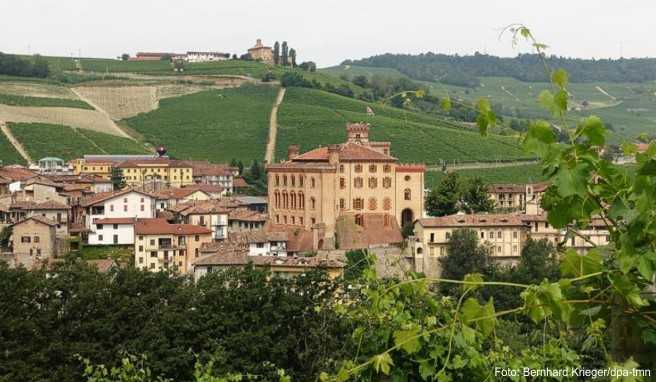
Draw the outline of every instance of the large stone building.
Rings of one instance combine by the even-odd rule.
[[[146,188],[152,185],[161,184],[173,187],[180,187],[193,184],[193,169],[191,164],[184,161],[173,160],[165,158],[156,158],[158,159],[138,160],[131,160],[120,163],[116,167],[120,169],[124,180],[127,185],[133,187],[141,187]]]
[[[289,146],[287,161],[267,166],[268,176],[269,217],[272,224],[310,229],[321,227],[324,237],[318,249],[334,247],[336,224],[343,217],[352,217],[356,225],[364,226],[365,216],[379,216],[383,226],[403,227],[421,217],[424,206],[424,178],[425,166],[421,164],[401,164],[391,153],[390,142],[373,142],[369,140],[370,125],[361,123],[348,123],[347,128],[347,139],[345,143],[325,146],[300,154],[298,145]]]
[[[248,53],[252,59],[257,61],[261,61],[268,64],[274,64],[273,56],[273,52],[271,48],[263,45],[261,39],[257,39],[255,44],[252,48],[248,49]]]

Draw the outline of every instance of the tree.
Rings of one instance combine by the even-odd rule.
[[[258,164],[257,160],[254,160],[250,168],[250,175],[252,178],[252,179],[256,180],[260,179],[261,173],[260,165]]]
[[[160,60],[165,61],[171,61],[173,57],[172,56],[171,54],[165,53],[160,56]]]
[[[315,63],[312,61],[305,61],[299,65],[300,68],[305,71],[314,72],[316,71],[316,63]]]
[[[123,189],[126,185],[124,177],[121,169],[116,167],[112,167],[111,174],[111,180],[113,187],[114,190],[119,190]]]
[[[290,65],[289,64],[288,46],[286,41],[283,41],[282,46],[281,61],[281,65],[286,66]]]
[[[290,63],[292,67],[296,67],[296,52],[294,48],[290,49],[289,54]]]
[[[559,269],[559,264],[557,258],[556,248],[549,242],[545,239],[540,240],[536,240],[529,238],[525,243],[522,249],[520,261],[517,270],[517,282],[532,283],[538,283],[546,279],[552,281],[557,280],[560,274]]]
[[[460,189],[459,178],[456,172],[451,172],[446,175],[435,188],[431,190],[426,202],[426,208],[429,215],[434,216],[444,216],[454,214],[458,211],[460,196]]]
[[[121,60],[124,61],[128,61],[130,57],[131,56],[127,53],[123,53],[121,56]]]
[[[464,210],[468,213],[491,212],[495,208],[494,202],[490,199],[487,186],[480,177],[476,177],[467,182],[465,189],[462,195],[462,202]]]
[[[281,85],[284,87],[313,87],[311,82],[307,81],[302,74],[295,71],[288,71],[283,74],[281,78]]]
[[[239,170],[239,174],[243,174],[244,166],[243,162],[240,159],[237,164],[237,166]]]
[[[278,41],[277,40],[274,44],[273,53],[273,57],[274,63],[275,65],[279,65],[280,61],[280,45]]]
[[[453,231],[447,245],[447,254],[439,259],[442,269],[441,278],[456,280],[463,280],[465,275],[475,273],[483,273],[487,267],[488,249],[480,246],[477,231],[470,229],[458,229]]]
[[[275,79],[275,75],[270,71],[266,71],[262,77],[262,82],[270,82],[274,80]]]
[[[359,76],[355,76],[352,81],[355,85],[357,85],[361,87],[366,87],[370,84],[369,83],[367,76],[363,75],[357,75]]]

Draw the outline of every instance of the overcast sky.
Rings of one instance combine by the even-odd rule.
[[[510,23],[523,23],[529,26],[541,41],[551,46],[550,52],[558,55],[582,57],[635,57],[656,56],[656,44],[652,41],[656,30],[656,0],[597,1],[589,0],[552,0],[548,1],[490,0],[423,1],[351,0],[347,1],[327,0],[114,0],[108,1],[86,0],[0,0],[0,51],[12,53],[38,53],[46,55],[97,57],[115,57],[124,52],[209,50],[243,54],[259,36],[269,46],[276,40],[287,40],[297,51],[299,61],[314,60],[321,67],[337,64],[343,60],[385,53],[417,53],[429,51],[444,53],[471,54],[476,51],[505,56],[513,56],[527,47],[513,49],[508,38],[498,40],[499,30]]]

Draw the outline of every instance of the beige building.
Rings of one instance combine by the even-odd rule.
[[[491,184],[488,188],[488,196],[494,202],[496,210],[511,212],[523,212],[527,214],[538,214],[543,212],[540,206],[541,197],[549,186],[548,182],[528,184]]]
[[[361,123],[348,123],[347,128],[348,139],[345,143],[325,146],[300,154],[298,145],[289,146],[287,160],[281,163],[268,165],[268,195],[269,215],[271,224],[309,229],[322,225],[326,235],[320,242],[319,248],[334,248],[336,226],[339,216],[352,215],[356,224],[362,226],[366,214],[387,215],[396,220],[399,226],[411,224],[422,215],[424,208],[424,178],[425,166],[421,164],[401,164],[392,156],[390,142],[373,142],[369,140],[370,125]]]
[[[584,254],[592,248],[605,246],[609,244],[610,240],[610,233],[603,219],[599,218],[594,218],[588,226],[582,229],[577,230],[578,235],[571,232],[568,234],[567,229],[558,229],[551,226],[548,222],[546,213],[536,215],[526,215],[520,216],[527,228],[528,236],[536,240],[540,240],[544,239],[552,243],[556,246],[561,245],[566,248],[570,248],[574,249],[580,254]]]
[[[416,271],[425,273],[432,276],[439,275],[440,271],[439,257],[446,255],[449,241],[454,230],[461,229],[472,229],[477,233],[480,243],[488,247],[493,258],[499,261],[511,263],[516,261],[521,255],[522,246],[526,238],[526,227],[521,215],[505,214],[475,214],[471,215],[457,214],[448,216],[420,219],[415,223],[414,230],[416,240],[411,245],[415,260]]]
[[[192,264],[200,255],[200,250],[203,245],[212,242],[212,231],[206,228],[187,224],[171,224],[163,219],[140,219],[134,224],[135,240],[135,266],[140,269],[147,270],[155,272],[168,269],[175,270],[181,273],[186,273],[193,269]]]
[[[46,218],[39,216],[31,216],[14,224],[11,239],[14,264],[16,266],[22,265],[29,269],[38,267],[42,264],[47,263],[58,255],[58,248],[56,234],[56,223]]]
[[[73,171],[75,175],[81,175],[98,176],[104,179],[111,179],[112,169],[114,162],[102,159],[88,159],[78,158],[80,159],[75,159],[70,162],[73,167]]]
[[[268,64],[274,64],[273,56],[273,52],[272,47],[264,46],[261,39],[257,39],[255,44],[252,48],[248,49],[248,53],[252,59],[257,61],[261,61]]]

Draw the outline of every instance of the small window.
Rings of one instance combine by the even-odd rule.
[[[118,229],[118,224],[113,224],[113,229],[116,230]]]
[[[405,181],[410,181],[411,179],[412,178],[408,175],[407,174],[404,178]]]
[[[153,246],[155,245],[155,240],[153,239],[150,240],[150,245]]]
[[[339,167],[339,171],[340,173],[344,173],[345,171],[345,167],[342,163]]]
[[[513,231],[513,239],[517,239],[518,235],[517,231]]]
[[[139,264],[143,264],[144,260],[144,258],[143,257],[139,257]]]
[[[373,189],[377,188],[377,178],[373,177],[370,177],[368,181],[368,184],[369,188]]]
[[[369,210],[373,210],[372,211],[377,209],[377,200],[374,198],[370,198],[369,201]]]
[[[447,240],[449,240],[451,236],[451,233],[450,232],[446,232],[445,236]]]
[[[369,172],[372,173],[376,173],[377,169],[377,166],[373,164],[369,166]]]
[[[355,165],[354,171],[357,173],[361,173],[363,169],[362,170],[362,165],[360,164],[356,164],[358,165]]]
[[[502,238],[502,233],[503,232],[499,231],[497,233],[497,238],[500,239]]]
[[[354,178],[354,187],[357,188],[362,188],[363,186],[363,178],[359,177],[355,177],[357,178]]]
[[[197,243],[200,239],[200,236],[199,235],[195,235],[194,241],[195,240]]]
[[[99,241],[103,241],[103,235],[98,235],[98,239]]]
[[[29,236],[22,236],[21,239],[21,243],[31,243],[31,237]]]
[[[391,172],[391,166],[388,164],[386,164],[385,166],[384,164],[383,170],[386,174],[387,173]]]
[[[407,187],[404,191],[404,200],[409,201],[411,200],[411,190],[408,188]]]
[[[157,252],[155,251],[151,251],[150,253],[150,257],[152,258],[156,258],[157,256]]]
[[[141,245],[138,247],[138,250],[139,252],[143,252],[144,247]]]
[[[346,182],[345,178],[341,177],[339,182],[340,186],[340,189],[345,189],[346,187]]]
[[[126,205],[123,206],[123,211],[126,212],[128,211],[128,206]]]
[[[485,232],[483,231],[481,231],[480,234],[481,239],[484,239],[485,237]]]
[[[34,236],[34,243],[39,243],[40,241],[40,237],[38,236]]]
[[[345,199],[341,198],[339,202],[339,208],[343,210],[344,209],[346,208],[345,203]]]
[[[384,178],[382,183],[384,188],[390,188],[392,185],[392,179],[390,177],[386,177]]]
[[[98,230],[102,230],[103,228],[103,224],[97,224],[96,226]]]
[[[435,240],[435,233],[431,233],[430,236],[430,242],[434,242]]]

